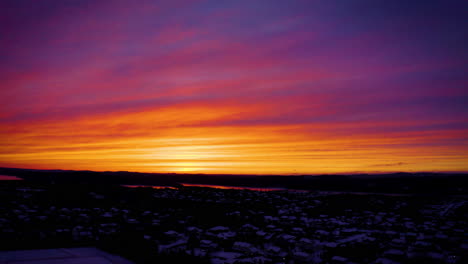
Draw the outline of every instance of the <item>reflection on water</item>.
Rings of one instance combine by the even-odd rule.
[[[181,183],[182,186],[187,187],[205,187],[219,189],[228,189],[243,190],[262,191],[282,191],[287,190],[289,189],[281,188],[275,188],[271,187],[267,188],[255,187],[245,187],[231,186],[219,185],[199,184],[191,184]]]
[[[245,187],[235,186],[221,185],[201,184],[197,184],[179,183],[184,187],[201,187],[219,189],[226,189],[241,190],[262,191],[266,192],[269,191],[283,191],[304,192],[309,192],[306,190],[297,190],[284,188],[270,187]],[[164,189],[177,189],[176,187],[168,186],[143,185],[122,185],[123,187],[134,188],[143,188]]]
[[[134,188],[145,188],[162,189],[176,189],[175,187],[167,186],[162,186],[146,185],[122,185],[123,187]]]
[[[24,179],[14,176],[4,175],[0,175],[0,180],[22,180]]]

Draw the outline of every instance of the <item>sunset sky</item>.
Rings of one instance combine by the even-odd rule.
[[[117,171],[260,174],[296,174],[415,171],[468,171],[468,36],[468,1],[342,0],[265,1],[243,0],[228,1],[84,0],[1,0],[0,5],[0,166],[43,169],[106,170]]]

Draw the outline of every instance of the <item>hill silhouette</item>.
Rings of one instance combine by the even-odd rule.
[[[293,175],[289,176],[279,175],[238,175],[216,174],[187,174],[165,173],[148,173],[121,171],[108,171],[100,172],[92,171],[54,170],[44,170],[13,168],[0,168],[0,174],[20,177],[29,182],[45,184],[70,184],[125,185],[156,185],[181,187],[181,183],[254,187],[270,187],[317,191],[367,192],[390,193],[443,194],[468,194],[468,174],[426,173],[400,173],[378,174],[332,175]]]

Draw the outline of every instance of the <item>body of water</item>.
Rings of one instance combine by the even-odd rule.
[[[285,191],[289,189],[283,188],[267,187],[261,188],[263,187],[254,187],[234,186],[220,185],[200,184],[193,184],[181,183],[182,186],[187,187],[205,187],[219,189],[226,189],[243,190],[262,191]]]
[[[290,189],[283,188],[267,187],[263,188],[259,187],[248,187],[232,186],[222,185],[200,184],[194,184],[180,183],[182,186],[187,187],[201,187],[219,189],[227,189],[242,190],[263,191],[287,191]],[[123,187],[134,188],[144,188],[163,189],[177,189],[176,187],[168,186],[146,185],[122,185]],[[294,191],[296,190],[291,190]]]
[[[167,186],[163,186],[147,185],[122,185],[123,187],[134,188],[145,188],[162,189],[176,189],[175,187]]]
[[[14,176],[4,175],[0,175],[0,180],[22,180],[24,179]]]

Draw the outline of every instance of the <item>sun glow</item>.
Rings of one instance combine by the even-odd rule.
[[[466,18],[448,1],[434,1],[426,5],[405,5],[404,12],[395,12],[395,8],[363,8],[352,1],[329,2],[323,1],[275,1],[259,8],[257,1],[186,1],[182,4],[171,1],[120,1],[116,4],[104,4],[100,1],[77,1],[84,4],[68,4],[63,1],[11,1],[0,2],[0,32],[0,166],[44,169],[119,170],[150,172],[174,172],[256,174],[289,174],[412,171],[468,171],[468,92],[466,88],[464,32]]]
[[[466,170],[467,156],[463,145],[452,147],[420,144],[427,141],[442,141],[455,136],[449,132],[440,131],[436,133],[393,133],[391,138],[387,135],[349,135],[344,137],[334,131],[347,129],[347,124],[330,124],[326,126],[310,125],[261,125],[254,126],[200,125],[199,119],[182,127],[172,127],[154,117],[154,123],[142,123],[124,130],[115,130],[115,123],[127,127],[126,123],[131,124],[134,119],[131,114],[124,118],[120,115],[112,116],[107,115],[85,120],[78,119],[49,123],[25,124],[17,127],[17,133],[11,134],[4,128],[0,129],[1,138],[9,138],[9,142],[3,141],[0,156],[4,166],[106,170],[121,170],[159,172],[171,172],[264,174],[329,173],[371,171],[393,171],[397,170],[414,171],[424,167],[428,170]],[[154,111],[134,113],[135,117],[145,120],[152,119]],[[174,116],[180,116],[187,111],[188,106]],[[362,130],[374,124],[361,123]],[[217,111],[220,106],[217,106],[210,111]],[[439,159],[443,156],[452,158]],[[76,137],[78,128],[80,136]],[[15,154],[10,152],[16,148]]]
[[[177,163],[177,162],[172,164],[173,168],[171,169],[175,172],[195,172],[200,171],[202,172],[207,170],[206,168],[200,167],[200,164],[195,163],[185,162]]]

